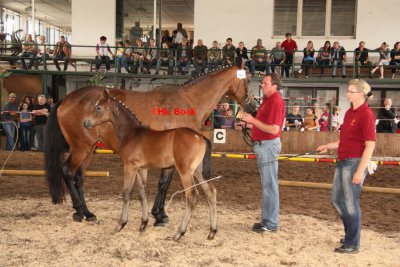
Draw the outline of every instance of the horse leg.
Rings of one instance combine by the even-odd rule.
[[[151,213],[155,218],[156,222],[155,220],[154,226],[163,226],[170,221],[169,220],[169,219],[165,212],[164,207],[166,195],[169,186],[171,181],[172,175],[173,177],[174,168],[169,168],[167,169],[162,169],[162,171],[159,182],[157,195],[155,200],[153,206]]]
[[[128,218],[128,209],[133,188],[137,172],[137,168],[128,164],[125,164],[124,169],[124,175],[123,196],[123,207],[121,216],[116,230],[119,231],[123,229],[127,222]]]
[[[213,239],[217,231],[217,226],[216,205],[217,202],[216,197],[216,189],[214,185],[210,182],[208,182],[201,185],[201,186],[204,192],[210,209],[210,232],[207,239],[211,240]],[[200,164],[194,173],[194,177],[198,180],[199,184],[205,181],[202,174],[203,164]]]
[[[181,181],[183,186],[185,190],[188,189],[189,190],[185,191],[186,201],[186,208],[182,218],[181,221],[180,225],[177,232],[173,238],[176,242],[177,241],[185,234],[190,217],[193,209],[197,202],[198,198],[198,190],[197,192],[196,188],[193,188],[187,189],[193,185],[193,178],[192,180],[193,175],[193,171],[190,172],[188,171],[181,173],[180,171]]]
[[[139,194],[139,199],[141,203],[142,211],[142,217],[141,224],[139,230],[140,231],[144,231],[148,223],[149,218],[148,220],[147,203],[147,199],[145,189],[147,181],[147,169],[142,169],[142,168],[138,170],[137,177],[137,182]]]

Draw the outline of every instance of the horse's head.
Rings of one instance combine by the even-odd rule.
[[[110,98],[109,91],[105,89],[102,96],[96,103],[94,106],[93,111],[84,121],[84,127],[88,129],[90,129],[96,126],[97,125],[107,122],[113,122],[113,113],[118,113],[118,108],[115,102]]]

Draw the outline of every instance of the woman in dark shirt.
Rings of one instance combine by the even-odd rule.
[[[313,42],[312,41],[308,41],[307,46],[308,47],[304,48],[303,53],[304,54],[302,62],[302,66],[304,69],[305,73],[305,77],[308,78],[309,76],[309,71],[312,66],[313,66],[314,62],[314,55],[315,51],[313,46]],[[302,69],[298,72],[301,73]]]
[[[389,97],[384,100],[384,107],[379,109],[379,113],[378,116],[379,122],[376,128],[378,133],[392,133],[396,132],[397,128],[394,121],[395,117],[396,117],[394,108],[392,108],[392,101]]]
[[[400,42],[396,42],[393,49],[392,49],[390,54],[391,58],[390,65],[392,65],[392,79],[394,79],[397,68],[393,66],[399,66],[400,64]]]

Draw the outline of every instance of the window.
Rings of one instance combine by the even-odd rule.
[[[356,0],[275,0],[274,9],[274,29],[273,31],[275,36],[282,36],[289,32],[297,36],[322,36],[326,37],[331,36],[344,36],[355,37],[356,9]]]

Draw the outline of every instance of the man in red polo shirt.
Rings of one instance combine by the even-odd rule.
[[[262,82],[262,87],[264,98],[255,118],[251,115],[247,113],[244,114],[242,120],[251,124],[252,130],[252,137],[254,141],[254,150],[256,154],[258,167],[260,174],[262,189],[262,200],[261,223],[254,223],[252,230],[256,232],[276,232],[278,228],[279,216],[279,198],[278,175],[278,157],[281,150],[281,144],[280,137],[285,117],[285,104],[278,90],[281,84],[281,79],[278,73],[266,74]]]
[[[361,211],[359,202],[363,182],[366,176],[366,170],[372,156],[374,149],[376,140],[375,125],[375,117],[372,110],[367,106],[367,99],[372,96],[371,89],[367,82],[359,79],[354,79],[349,82],[347,94],[348,99],[353,106],[346,112],[340,134],[340,141],[330,143],[321,146],[317,148],[318,151],[325,152],[330,149],[338,149],[338,161],[335,172],[332,191],[332,201],[343,221],[345,233],[345,238],[340,240],[343,245],[335,249],[335,252],[342,253],[357,253],[360,246],[361,218]]]
[[[286,33],[285,38],[286,36],[286,40],[282,42],[281,46],[285,51],[285,55],[286,55],[284,64],[285,64],[284,68],[284,72],[287,78],[288,76],[289,78],[289,70],[293,63],[294,53],[295,50],[298,50],[298,47],[296,42],[291,38],[291,34],[290,33]]]

